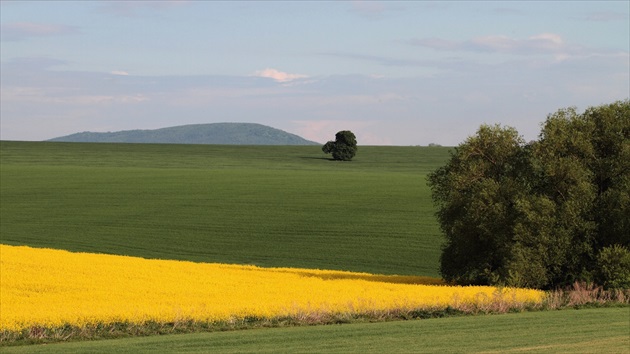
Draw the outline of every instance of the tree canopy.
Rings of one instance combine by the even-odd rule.
[[[461,284],[498,284],[542,288],[564,285],[578,280],[595,281],[601,284],[630,284],[630,278],[616,282],[604,278],[603,264],[614,256],[628,263],[630,242],[630,100],[590,108],[580,115],[575,108],[562,109],[548,116],[537,141],[526,143],[514,128],[484,125],[471,137],[455,149],[446,165],[433,172],[428,179],[437,208],[437,217],[446,238],[440,262],[440,270],[445,280]],[[629,272],[622,273],[621,277],[630,277]]]
[[[329,141],[322,147],[322,151],[327,154],[332,153],[333,159],[343,161],[349,161],[356,155],[357,149],[357,143],[356,136],[350,131],[346,130],[344,131],[340,131],[336,133],[336,141]]]

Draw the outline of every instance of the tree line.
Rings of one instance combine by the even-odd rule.
[[[608,288],[630,288],[630,100],[588,108],[581,114],[574,108],[562,109],[548,116],[536,141],[526,142],[514,128],[497,125],[482,125],[476,133],[453,150],[446,164],[429,175],[428,181],[437,210],[437,218],[446,239],[440,261],[440,271],[445,280],[459,284],[487,284],[549,289],[579,281],[595,282]]]

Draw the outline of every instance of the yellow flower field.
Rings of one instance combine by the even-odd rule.
[[[133,257],[71,252],[59,250],[0,245],[0,330],[15,331],[34,326],[53,327],[67,324],[81,326],[89,324],[121,322],[142,323],[146,321],[171,322],[183,320],[218,321],[249,317],[266,318],[320,314],[353,314],[395,310],[430,309],[464,305],[482,306],[499,298],[507,304],[524,304],[541,303],[544,293],[540,291],[521,289],[498,289],[491,287],[459,287],[442,285],[439,279],[423,277],[373,275],[365,273],[285,268],[263,268],[251,266],[199,263],[165,260],[152,260]]]

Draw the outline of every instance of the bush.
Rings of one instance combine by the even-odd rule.
[[[612,246],[603,248],[597,257],[596,272],[595,279],[597,283],[602,285],[607,289],[630,289],[630,250],[620,245],[614,245]]]

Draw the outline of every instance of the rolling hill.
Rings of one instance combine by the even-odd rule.
[[[98,142],[121,143],[152,143],[185,144],[256,145],[319,145],[319,143],[307,140],[290,133],[264,125],[252,123],[212,123],[208,124],[200,124],[186,125],[150,130],[132,130],[113,132],[81,132],[48,140],[59,142]]]

